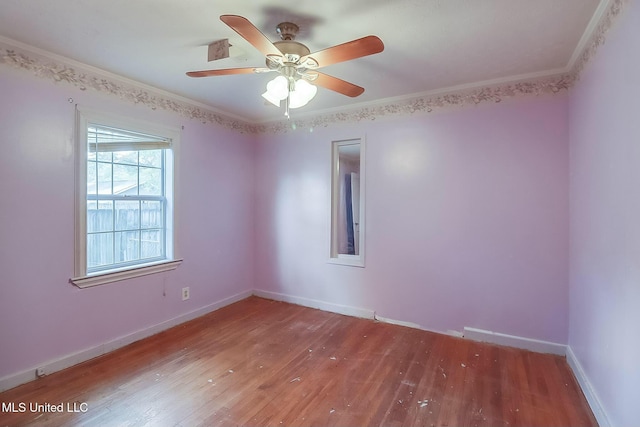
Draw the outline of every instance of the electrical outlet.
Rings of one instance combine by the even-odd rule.
[[[182,290],[182,300],[184,301],[189,299],[190,297],[190,288],[188,287],[183,287]]]
[[[39,377],[44,377],[46,374],[45,369],[42,367],[38,367],[36,370],[36,375]]]

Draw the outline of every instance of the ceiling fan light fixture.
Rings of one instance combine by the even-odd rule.
[[[311,84],[303,79],[298,79],[295,83],[295,87],[293,91],[289,93],[289,108],[298,108],[303,106],[307,104],[310,100],[314,98],[317,92],[317,87]]]
[[[271,98],[276,99],[280,101],[286,99],[289,93],[288,86],[288,81],[286,77],[279,75],[272,80],[268,82],[267,87],[267,92]]]
[[[277,98],[276,98],[268,91],[267,91],[262,94],[262,97],[277,107],[280,107],[281,100]]]
[[[288,108],[299,108],[307,104],[310,100],[314,98],[317,92],[317,87],[302,79],[295,80],[291,86],[289,83],[289,79],[283,75],[279,75],[267,83],[267,91],[261,96],[274,105],[280,107],[282,101],[288,99]]]

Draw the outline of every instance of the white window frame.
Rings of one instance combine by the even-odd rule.
[[[178,238],[175,225],[177,221],[177,200],[175,188],[178,176],[180,130],[142,121],[79,107],[76,110],[76,135],[75,156],[76,160],[75,181],[75,242],[74,277],[70,279],[71,283],[81,288],[85,288],[175,269],[183,262],[178,256]],[[164,182],[167,200],[165,212],[165,255],[163,259],[139,263],[112,269],[88,272],[87,263],[87,169],[88,151],[87,130],[90,125],[107,126],[166,138],[171,141],[171,148],[165,149]]]

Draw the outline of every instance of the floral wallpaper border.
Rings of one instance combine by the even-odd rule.
[[[440,109],[473,105],[490,102],[500,102],[505,99],[520,96],[536,96],[546,94],[553,94],[569,89],[578,78],[580,73],[605,41],[605,35],[612,26],[628,0],[611,0],[608,8],[582,53],[570,72],[534,80],[473,89],[431,96],[423,96],[396,102],[325,114],[320,114],[313,118],[288,121],[281,121],[255,124],[235,119],[190,103],[159,94],[132,83],[127,83],[111,79],[92,71],[41,55],[0,42],[0,63],[30,72],[39,77],[51,80],[57,83],[66,83],[83,90],[90,89],[116,96],[133,104],[141,104],[153,109],[161,109],[175,112],[187,118],[214,124],[243,133],[286,133],[297,129],[327,127],[332,124],[358,122],[391,116],[427,113]]]
[[[134,83],[128,83],[94,72],[66,63],[62,60],[54,60],[38,54],[7,45],[0,41],[0,63],[30,72],[39,77],[51,80],[57,83],[67,83],[83,91],[89,89],[116,96],[126,101],[147,106],[152,109],[161,109],[175,112],[187,118],[199,120],[204,123],[211,123],[244,133],[256,133],[256,127],[249,123],[229,117],[171,97],[159,94]]]
[[[505,99],[525,95],[531,95],[554,94],[570,88],[574,80],[573,74],[564,74],[536,80],[475,89],[464,91],[460,91],[429,97],[418,97],[395,103],[364,107],[356,110],[325,114],[321,114],[311,119],[294,119],[287,121],[272,122],[257,125],[258,131],[262,133],[270,132],[281,133],[303,128],[312,128],[325,127],[337,123],[349,123],[365,121],[372,121],[378,118],[419,113],[429,113],[435,110],[472,105],[489,102],[498,103]]]

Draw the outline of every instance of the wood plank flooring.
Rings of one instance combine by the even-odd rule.
[[[16,411],[24,404],[25,412],[0,412],[0,426],[322,426],[597,426],[596,422],[564,358],[491,345],[399,326],[343,316],[289,304],[252,297],[111,353],[0,394],[2,406],[13,403]],[[63,405],[63,412],[31,411],[30,406],[36,404]]]

